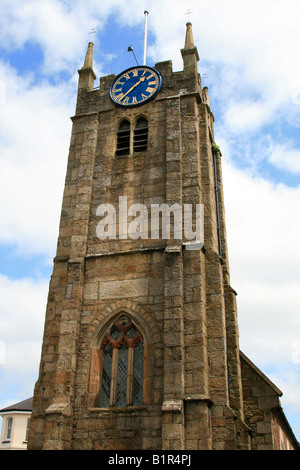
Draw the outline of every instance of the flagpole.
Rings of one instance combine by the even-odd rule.
[[[144,11],[145,17],[145,23],[144,40],[144,48],[143,61],[143,65],[146,65],[146,57],[147,41],[147,18],[149,13],[148,11]]]

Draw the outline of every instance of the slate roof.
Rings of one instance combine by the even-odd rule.
[[[0,410],[0,413],[4,412],[19,411],[32,411],[32,405],[33,397],[27,399],[17,403],[4,408]]]

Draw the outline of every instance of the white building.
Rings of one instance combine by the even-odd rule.
[[[0,414],[3,418],[2,423],[2,427],[0,439],[0,450],[27,450],[27,442],[29,426],[32,409],[32,398],[30,398],[0,410]]]

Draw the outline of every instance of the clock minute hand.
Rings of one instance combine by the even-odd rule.
[[[136,83],[122,96],[121,100],[123,100],[127,94],[128,94],[143,81],[145,80],[145,77],[141,77],[141,79]]]

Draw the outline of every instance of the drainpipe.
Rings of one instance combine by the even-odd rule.
[[[217,177],[216,160],[216,154],[215,149],[213,144],[212,148],[213,158],[214,169],[215,189],[216,205],[217,225],[218,236],[219,254],[221,258],[222,256],[221,242],[220,231],[220,227],[219,212],[218,193]]]

